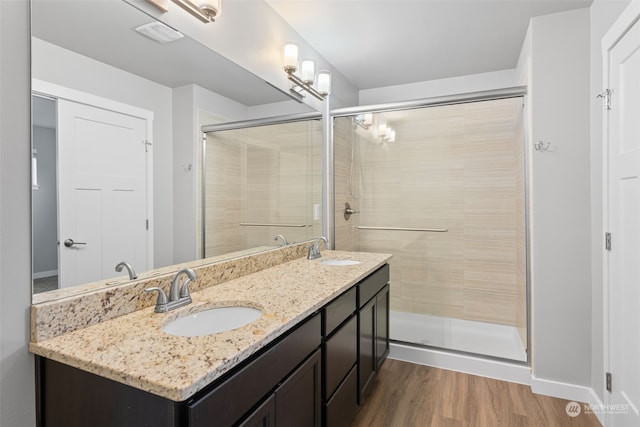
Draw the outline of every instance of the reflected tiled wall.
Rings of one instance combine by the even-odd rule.
[[[299,242],[320,234],[322,221],[313,219],[313,203],[320,203],[321,193],[321,151],[322,131],[320,121],[300,122],[213,133],[208,135],[207,149],[206,190],[206,255],[212,256],[253,247],[278,245],[272,238],[278,234],[284,235],[289,242]],[[245,224],[278,224],[278,226],[250,226]]]

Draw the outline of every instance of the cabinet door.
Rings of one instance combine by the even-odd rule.
[[[376,300],[374,297],[360,310],[358,318],[359,326],[359,334],[358,381],[358,403],[362,404],[368,386],[376,371],[375,350],[375,320]]]
[[[376,358],[376,369],[380,367],[383,362],[386,358],[389,352],[389,285],[387,285],[378,294],[376,298],[376,328],[375,332],[376,350],[375,356]]]
[[[358,343],[357,324],[356,316],[354,316],[346,323],[329,339],[325,342],[325,365],[324,370],[326,399],[329,399],[357,361],[357,347]]]
[[[273,394],[261,405],[240,424],[239,427],[275,427],[275,397]]]
[[[358,410],[357,391],[357,370],[355,365],[349,373],[338,389],[327,403],[326,406],[325,418],[327,427],[348,427]]]
[[[321,427],[321,353],[318,349],[275,391],[276,407],[276,426],[281,427]]]

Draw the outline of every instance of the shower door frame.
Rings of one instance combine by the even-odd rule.
[[[206,184],[206,155],[207,135],[211,133],[274,125],[291,123],[314,120],[322,120],[325,116],[319,112],[309,112],[256,119],[252,119],[214,124],[201,126],[202,141],[201,162],[201,218],[200,222],[201,228],[201,257],[206,259],[206,191],[204,191]],[[325,222],[324,215],[322,221],[324,227]],[[325,144],[323,140],[323,152]]]
[[[332,127],[336,118],[353,116],[368,113],[376,113],[434,107],[495,100],[522,97],[524,106],[523,110],[524,158],[524,166],[523,171],[524,175],[525,243],[525,281],[526,339],[527,345],[525,362],[474,353],[468,353],[450,349],[437,348],[448,352],[466,354],[491,360],[507,360],[515,364],[524,364],[530,367],[532,350],[531,335],[530,282],[530,228],[529,215],[530,199],[529,176],[529,163],[530,151],[527,105],[527,86],[516,86],[506,88],[433,97],[408,101],[378,104],[343,108],[331,110],[329,116]],[[335,225],[335,212],[331,212],[334,217],[330,222]],[[332,187],[336,186],[332,175]],[[335,200],[331,203],[335,206]]]

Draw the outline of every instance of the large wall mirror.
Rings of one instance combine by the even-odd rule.
[[[127,261],[140,277],[150,270],[202,257],[201,194],[202,152],[200,126],[215,123],[253,119],[269,115],[309,112],[310,108],[293,100],[261,79],[201,44],[157,23],[155,19],[123,0],[32,0],[32,73],[33,85],[32,198],[34,303],[61,296],[59,289],[77,287],[89,282],[124,283],[128,278],[126,269],[114,269],[120,261]],[[254,151],[256,137],[244,132],[252,140],[226,149],[242,154],[235,162],[245,162],[263,156],[280,169],[267,176],[272,180],[292,169],[285,162],[288,157],[294,160],[296,169],[302,164],[298,153],[317,157],[306,159],[313,173],[318,173],[319,145],[293,149],[295,154],[279,154],[282,148],[267,144]],[[317,186],[312,178],[308,193],[300,193],[304,220],[317,202]],[[244,239],[260,251],[282,244],[265,234],[263,239]],[[180,37],[173,41],[159,42],[147,37],[151,34],[162,37]],[[225,164],[223,158],[210,159],[213,165]],[[271,217],[260,220],[270,224],[278,213],[270,213]],[[155,26],[138,31],[134,29],[150,24]],[[252,187],[245,185],[245,191],[250,198]],[[289,213],[295,203],[284,204]],[[248,248],[230,245],[229,250]]]

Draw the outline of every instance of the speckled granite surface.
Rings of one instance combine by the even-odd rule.
[[[168,293],[171,282],[176,272],[183,268],[193,268],[197,274],[198,280],[190,286],[192,292],[268,268],[306,255],[308,242],[296,244],[256,253],[250,251],[238,252],[235,257],[219,260],[215,258],[204,259],[157,269],[134,281],[125,280],[117,285],[108,285],[114,281],[103,281],[77,287],[50,292],[38,296],[41,300],[34,300],[31,310],[31,341],[41,341],[130,313],[155,304],[155,295],[145,294],[143,290],[150,287],[161,287]]]
[[[210,287],[202,283],[200,290],[192,294],[193,304],[165,314],[157,314],[149,307],[45,340],[29,343],[31,352],[176,401],[183,401],[317,310],[390,259],[388,254],[324,251],[322,258],[310,261],[303,257]],[[258,320],[235,330],[201,337],[179,337],[163,333],[160,326],[174,318],[195,311],[220,305],[248,305],[260,308],[264,313]],[[358,259],[362,264],[346,266],[330,266],[322,264],[322,259]],[[67,312],[69,319],[75,315]],[[63,324],[62,314],[58,321]]]

